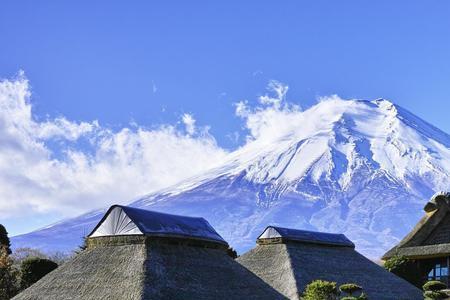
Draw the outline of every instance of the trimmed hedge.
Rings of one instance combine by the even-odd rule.
[[[56,263],[48,259],[33,257],[31,258],[28,258],[23,261],[21,265],[21,288],[25,289],[33,284],[52,271],[58,267]]]
[[[335,282],[330,282],[322,280],[315,280],[306,286],[305,291],[303,295],[302,300],[333,300],[337,299],[338,295],[338,290]]]
[[[439,291],[447,288],[446,284],[440,281],[433,280],[425,283],[422,288],[423,288],[424,291]]]
[[[441,300],[448,299],[448,297],[446,293],[441,291],[425,291],[424,294],[424,299],[427,300]]]
[[[349,296],[352,296],[353,294],[354,293],[362,290],[362,287],[356,284],[352,283],[346,283],[348,284],[344,284],[339,287],[339,290],[342,292],[349,294]]]

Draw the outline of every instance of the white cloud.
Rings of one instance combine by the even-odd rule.
[[[223,159],[227,152],[216,145],[214,138],[208,134],[207,128],[200,130],[196,130],[194,118],[188,114],[182,115],[182,121],[185,125],[187,134],[182,133],[175,126],[165,125],[152,130],[135,125],[116,132],[101,126],[97,121],[89,122],[74,122],[62,117],[38,121],[32,112],[31,95],[29,84],[26,78],[21,73],[15,80],[0,80],[0,215],[4,218],[12,217],[16,214],[58,213],[62,216],[69,216],[114,203],[124,203],[135,197],[170,185],[207,169]]]
[[[290,103],[286,101],[286,94],[288,90],[288,86],[273,80],[269,82],[268,89],[270,93],[259,97],[259,104],[255,107],[250,107],[247,100],[241,101],[235,104],[235,114],[244,120],[246,129],[250,132],[246,139],[249,141],[257,140],[262,143],[266,143],[272,141],[281,135],[287,132],[287,128],[292,128],[293,124],[297,123],[299,114],[301,110],[300,106]]]
[[[62,217],[73,216],[83,212],[117,203],[125,203],[138,196],[164,188],[209,169],[223,162],[228,152],[218,146],[214,138],[208,132],[208,126],[198,126],[192,114],[186,113],[182,115],[180,121],[185,127],[180,131],[177,126],[163,125],[149,130],[133,122],[127,127],[116,132],[96,122],[75,122],[62,117],[40,120],[33,116],[30,87],[26,78],[21,73],[15,80],[0,80],[0,217],[13,219],[15,214],[34,216],[48,214],[57,214]],[[252,108],[246,100],[236,104],[236,114],[244,121],[248,142],[269,143],[295,128],[301,128],[301,108],[286,101],[287,86],[272,80],[268,86],[268,93],[258,98],[259,104]],[[239,139],[239,133],[235,132],[228,138]]]
[[[193,135],[194,134],[196,130],[195,125],[196,121],[193,116],[193,115],[186,113],[182,115],[182,122],[184,123],[186,130],[186,131],[189,135]]]

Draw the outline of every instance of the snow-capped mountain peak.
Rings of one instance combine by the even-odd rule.
[[[346,101],[336,97],[320,103],[306,110],[291,109],[264,111],[271,116],[254,114],[247,122],[251,132],[249,140],[244,146],[229,154],[225,160],[209,171],[159,192],[148,195],[133,202],[133,206],[174,213],[205,217],[231,245],[242,251],[251,248],[257,235],[269,224],[287,227],[346,233],[363,253],[375,258],[401,238],[414,224],[422,213],[422,205],[435,190],[449,190],[450,158],[450,136],[402,108],[384,99],[371,101],[357,100]],[[42,230],[14,238],[16,245],[36,245],[51,248],[57,244],[73,246],[73,242],[62,228],[69,225],[87,232],[102,215],[98,213],[79,217]],[[54,244],[42,240],[50,233],[57,236]]]

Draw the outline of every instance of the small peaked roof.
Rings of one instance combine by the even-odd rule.
[[[357,252],[352,246],[338,247],[334,244],[303,242],[291,243],[260,243],[253,249],[237,258],[236,260],[286,297],[290,299],[299,299],[307,284],[318,279],[337,282],[338,285],[346,283],[355,283],[362,286],[369,299],[386,300],[419,300],[423,299],[422,292],[411,284],[384,269]]]
[[[349,247],[356,247],[344,234],[336,234],[321,232],[310,231],[294,229],[271,226],[268,226],[264,231],[258,238],[258,241],[266,239],[275,239],[280,238],[286,241],[295,241],[309,243],[329,245]]]
[[[94,229],[88,236],[90,238],[127,235],[142,235],[156,237],[184,238],[208,241],[229,245],[227,243],[204,218],[181,216],[157,212],[125,206],[117,205],[112,205],[101,220]]]
[[[436,257],[446,255],[450,255],[450,235],[448,231],[450,227],[450,193],[446,192],[437,192],[424,207],[425,215],[419,221],[410,233],[409,233],[395,246],[383,255],[382,259],[385,260],[397,255],[405,256],[411,258],[419,258]]]

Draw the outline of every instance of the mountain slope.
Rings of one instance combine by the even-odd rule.
[[[204,216],[230,244],[241,252],[252,247],[257,236],[267,224],[306,229],[345,233],[356,243],[359,250],[370,257],[377,258],[409,231],[422,214],[422,205],[437,190],[448,190],[450,186],[450,136],[403,109],[385,100],[367,101],[345,101],[336,99],[319,103],[306,111],[286,114],[278,126],[260,133],[255,139],[229,155],[219,167],[177,185],[134,201],[132,206],[179,214]],[[37,247],[47,250],[68,250],[80,244],[80,237],[89,232],[105,211],[100,210],[24,235],[13,238],[14,247],[27,246]]]

